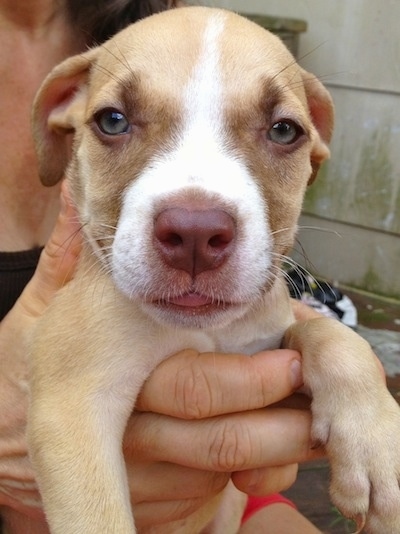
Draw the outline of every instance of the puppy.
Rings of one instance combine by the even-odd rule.
[[[51,534],[131,534],[135,532],[121,447],[125,426],[143,382],[161,360],[182,349],[251,353],[284,345],[302,351],[304,382],[312,394],[312,441],[326,446],[332,467],[331,493],[334,504],[371,534],[398,534],[400,530],[400,412],[384,385],[369,345],[335,320],[321,318],[295,324],[280,265],[293,243],[304,192],[328,153],[333,120],[332,99],[317,79],[300,68],[279,39],[251,22],[224,10],[189,7],[167,12],[142,20],[121,32],[105,44],[64,62],[47,77],[36,99],[33,122],[42,182],[50,187],[66,174],[71,193],[79,213],[85,242],[75,279],[60,293],[40,323],[32,344],[32,375],[29,432],[30,449]],[[220,521],[217,500],[184,521],[151,530],[159,533],[238,532],[241,508],[231,505],[231,516]]]

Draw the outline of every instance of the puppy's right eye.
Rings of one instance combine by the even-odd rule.
[[[122,113],[116,109],[108,108],[109,109],[104,109],[96,113],[94,117],[94,120],[101,132],[107,135],[114,136],[125,134],[130,132],[131,126],[126,116]]]

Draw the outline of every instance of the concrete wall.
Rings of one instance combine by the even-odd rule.
[[[308,260],[308,265],[315,274],[370,291],[400,298],[400,39],[399,34],[400,4],[399,0],[337,0],[214,0],[211,4],[242,12],[263,14],[302,19],[308,21],[308,30],[300,38],[299,56],[301,65],[319,76],[332,93],[336,108],[336,128],[331,146],[332,156],[316,183],[308,190],[301,225],[321,228],[321,230],[303,229],[299,235]],[[304,265],[302,254],[293,254]]]

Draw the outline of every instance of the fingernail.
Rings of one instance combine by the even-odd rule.
[[[294,359],[291,363],[290,372],[291,377],[291,381],[293,389],[297,389],[303,385],[303,379],[302,374],[301,363],[298,359]]]

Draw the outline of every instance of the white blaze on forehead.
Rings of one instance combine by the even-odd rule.
[[[220,38],[224,29],[224,15],[220,13],[210,19],[204,33],[201,54],[192,76],[186,88],[184,98],[184,108],[186,112],[185,124],[180,146],[175,154],[186,168],[185,172],[188,183],[195,184],[203,184],[226,195],[227,191],[227,185],[231,186],[235,183],[234,174],[246,172],[234,157],[226,153],[226,132],[224,128],[224,92],[222,80],[222,69],[220,53]]]
[[[223,66],[220,51],[220,39],[224,29],[225,16],[222,12],[210,18],[202,36],[202,43],[197,63],[193,66],[191,78],[182,90],[182,99],[180,103],[183,119],[180,133],[173,150],[156,157],[132,186],[136,195],[153,199],[190,185],[202,187],[208,192],[222,194],[225,199],[234,201],[250,199],[253,209],[257,203],[263,212],[261,197],[255,182],[250,175],[242,159],[228,150],[228,134],[224,116]]]
[[[187,146],[193,144],[193,155],[195,156],[201,152],[199,148],[208,142],[215,142],[222,119],[222,95],[219,46],[219,37],[222,33],[224,28],[224,18],[220,15],[212,18],[207,26],[204,34],[203,45],[199,62],[196,66],[193,75],[186,88],[184,104],[187,115],[187,129],[184,136]]]

